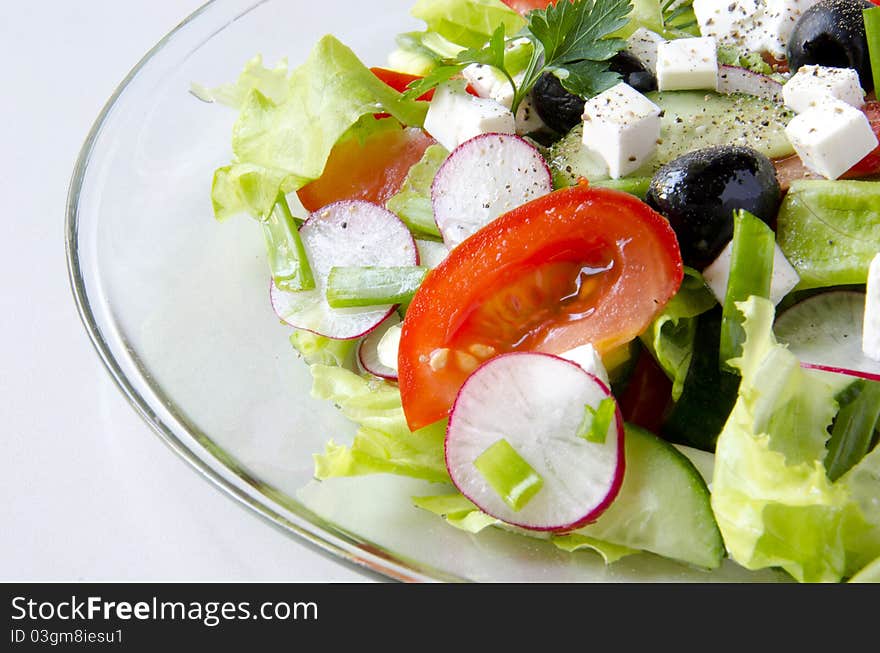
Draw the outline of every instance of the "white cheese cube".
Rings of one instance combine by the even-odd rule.
[[[867,280],[865,309],[863,325],[862,349],[864,354],[873,360],[880,361],[880,254],[877,254],[871,262],[869,269]]]
[[[717,43],[712,37],[678,39],[658,44],[657,72],[658,90],[716,89],[718,76]]]
[[[865,113],[843,102],[836,100],[830,100],[811,108],[793,118],[785,130],[786,136],[807,168],[829,179],[836,179],[876,148],[879,142]]]
[[[640,26],[629,38],[628,43],[627,50],[639,59],[649,71],[656,74],[657,54],[659,44],[665,41],[664,37],[657,33]]]
[[[395,325],[388,328],[380,340],[377,346],[377,356],[379,363],[387,367],[396,371],[398,370],[398,353],[402,329],[400,325]]]
[[[784,297],[796,287],[800,280],[798,273],[785,256],[780,247],[776,243],[775,247],[769,299],[777,306]],[[732,256],[732,240],[713,262],[702,271],[704,280],[720,303],[723,304],[725,300],[730,273],[730,268]]]
[[[462,70],[462,75],[467,81],[480,98],[493,99],[493,95],[503,76],[490,66],[481,64],[471,64]]]
[[[768,52],[778,59],[783,59],[786,55],[786,48],[796,23],[804,12],[818,2],[818,0],[764,0],[762,11],[752,18],[752,31],[749,50],[755,52]]]
[[[860,109],[864,104],[864,92],[860,84],[858,73],[852,68],[835,68],[812,65],[801,66],[798,71],[783,87],[783,98],[785,105],[799,113],[830,99],[840,100]]]
[[[608,374],[600,356],[592,344],[586,344],[561,354],[560,357],[574,362],[587,372],[595,376],[610,388],[610,384]]]
[[[475,97],[467,93],[465,81],[453,81],[438,86],[425,118],[424,129],[450,152],[467,140],[484,133],[503,133],[514,134],[516,130],[515,120],[510,110],[493,100]]]
[[[622,82],[585,102],[584,117],[583,142],[585,147],[600,156],[608,167],[609,175],[615,179],[635,171],[654,154],[660,134],[660,119],[661,109],[643,95],[625,83]]]
[[[753,28],[753,17],[759,13],[761,4],[758,0],[693,0],[692,7],[702,36],[715,38],[719,44],[733,46],[744,46],[745,42]]]
[[[481,64],[473,64],[463,69],[462,74],[473,89],[480,97],[493,100],[510,110],[514,99],[514,90],[509,81],[504,75],[492,67]],[[515,119],[516,133],[522,135],[537,131],[545,126],[543,121],[533,107],[531,97],[527,96],[520,102]],[[514,83],[521,84],[523,80],[523,75],[514,76]]]
[[[795,25],[802,14],[819,0],[694,0],[693,8],[700,30],[701,35],[714,37],[719,44],[734,47],[745,53],[750,52],[768,52],[776,58],[781,59],[785,57],[787,44]]]

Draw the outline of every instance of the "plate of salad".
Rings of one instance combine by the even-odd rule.
[[[214,0],[157,44],[118,89],[90,135],[73,175],[67,229],[71,281],[85,325],[103,361],[132,404],[173,449],[218,486],[274,523],[338,556],[400,580],[631,582],[837,582],[874,580],[880,563],[880,110],[873,87],[880,78],[880,8],[860,0],[382,0],[369,4],[342,1],[318,13],[300,3]]]

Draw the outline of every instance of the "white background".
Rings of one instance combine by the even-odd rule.
[[[0,192],[2,204],[0,247],[0,569],[0,581],[365,581],[374,579],[277,530],[221,493],[174,455],[130,408],[99,362],[78,319],[67,280],[63,239],[66,191],[78,151],[102,105],[131,68],[160,38],[201,4],[201,0],[30,0],[3,3],[0,31]]]

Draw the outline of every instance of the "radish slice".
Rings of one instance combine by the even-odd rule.
[[[329,272],[334,267],[390,267],[415,265],[417,261],[417,250],[410,232],[396,215],[377,205],[363,201],[342,201],[327,206],[313,213],[300,228],[300,235],[317,284],[314,290],[298,292],[283,292],[272,283],[271,299],[274,310],[283,321],[296,328],[310,331],[334,339],[351,339],[361,337],[376,328],[394,310],[393,306],[372,307],[353,309],[332,309],[326,301],[326,289]]]
[[[358,349],[358,357],[361,367],[370,374],[383,379],[396,381],[398,377],[396,362],[394,366],[389,365],[387,360],[383,361],[387,356],[380,353],[380,347],[390,347],[386,334],[397,332],[397,340],[399,344],[399,338],[401,319],[395,311],[375,329],[362,340]],[[393,357],[396,361],[398,347],[394,347]]]
[[[551,172],[539,151],[523,139],[513,135],[490,133],[472,138],[456,148],[440,168],[432,184],[432,201],[436,223],[447,246],[451,249],[499,216],[527,202],[547,194],[552,190]]]
[[[611,395],[607,386],[573,362],[549,354],[517,352],[499,356],[488,361],[470,376],[461,389],[452,410],[445,440],[446,465],[452,481],[461,492],[484,512],[511,525],[538,531],[567,531],[593,521],[612,503],[622,483],[624,468],[624,428],[619,409],[614,405],[614,414],[603,443],[589,441],[578,434],[588,405],[595,410]],[[516,511],[499,494],[474,462],[505,440],[540,480],[541,488]]]
[[[416,239],[416,244],[419,254],[419,265],[432,269],[438,266],[449,255],[449,249],[443,242]]]
[[[726,94],[741,93],[751,95],[770,100],[778,103],[782,103],[782,84],[767,76],[744,68],[722,64],[719,68],[717,91]]]
[[[862,351],[863,320],[866,296],[862,293],[849,291],[831,291],[808,298],[791,307],[777,318],[774,328],[778,341],[787,344],[792,352],[801,360],[802,367],[823,370],[851,376],[875,380],[880,380],[880,363],[865,356]]]

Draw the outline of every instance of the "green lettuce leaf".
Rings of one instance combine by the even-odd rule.
[[[499,520],[480,511],[476,506],[460,493],[412,498],[415,506],[444,518],[449,525],[471,534],[476,534],[493,525],[538,539],[548,539],[558,548],[569,553],[581,550],[590,550],[599,554],[607,564],[612,564],[622,558],[640,552],[635,549],[603,541],[599,539],[578,533],[571,533],[563,535],[550,535],[546,533],[530,532],[508,526]]]
[[[641,337],[643,343],[673,382],[672,397],[676,401],[680,398],[693,354],[697,325],[697,317],[713,308],[718,302],[697,271],[686,268],[681,288],[647,330]]]
[[[729,419],[718,439],[712,487],[712,505],[730,557],[749,569],[779,566],[801,582],[838,582],[847,571],[847,534],[867,522],[853,502],[845,482],[834,484],[827,477],[823,462],[829,426],[837,411],[836,388],[825,381],[822,374],[802,369],[794,355],[776,341],[771,330],[775,309],[768,300],[753,297],[739,305],[745,317],[746,340],[742,356],[730,362],[741,371],[742,379],[739,396]],[[847,514],[852,526],[844,527]]]
[[[290,337],[291,344],[294,348],[303,358],[308,365],[316,365],[342,367],[352,364],[358,340],[340,340],[332,339],[303,330],[295,330]]]
[[[313,364],[310,369],[313,377],[312,396],[335,403],[345,416],[360,427],[351,446],[338,445],[331,441],[323,454],[315,454],[315,477],[321,480],[335,477],[354,476],[378,473],[389,473],[438,482],[450,483],[446,469],[443,448],[445,433],[445,422],[439,422],[415,432],[410,432],[405,420],[398,388],[387,382],[361,376],[345,368]]]
[[[236,82],[210,88],[194,82],[191,86],[191,92],[200,99],[207,102],[217,102],[238,109],[243,105],[251,92],[256,90],[276,104],[282,103],[287,97],[290,91],[288,80],[288,64],[286,58],[279,61],[274,68],[265,68],[261,55],[257,55],[246,63]]]
[[[419,0],[411,11],[413,16],[424,21],[430,32],[435,32],[450,42],[469,48],[480,48],[488,41],[499,25],[504,25],[506,36],[512,36],[525,26],[525,20],[516,12],[499,0]]]
[[[414,497],[413,501],[416,506],[427,511],[443,517],[448,524],[471,534],[476,534],[491,526],[500,526],[503,522],[480,511],[476,506],[460,493],[453,493],[435,496]]]
[[[410,169],[398,193],[387,200],[386,208],[396,214],[410,229],[417,236],[439,239],[441,235],[435,221],[431,196],[431,187],[438,170],[448,156],[447,150],[439,144],[428,146],[421,160]]]
[[[386,112],[405,125],[422,126],[428,103],[408,100],[377,78],[350,49],[331,36],[325,36],[318,43],[305,63],[293,72],[288,81],[290,91],[281,103],[269,97],[256,88],[251,90],[244,101],[233,131],[234,163],[215,172],[212,195],[215,214],[221,219],[245,210],[261,220],[267,216],[279,191],[287,193],[300,188],[321,175],[332,148],[362,117]]]

